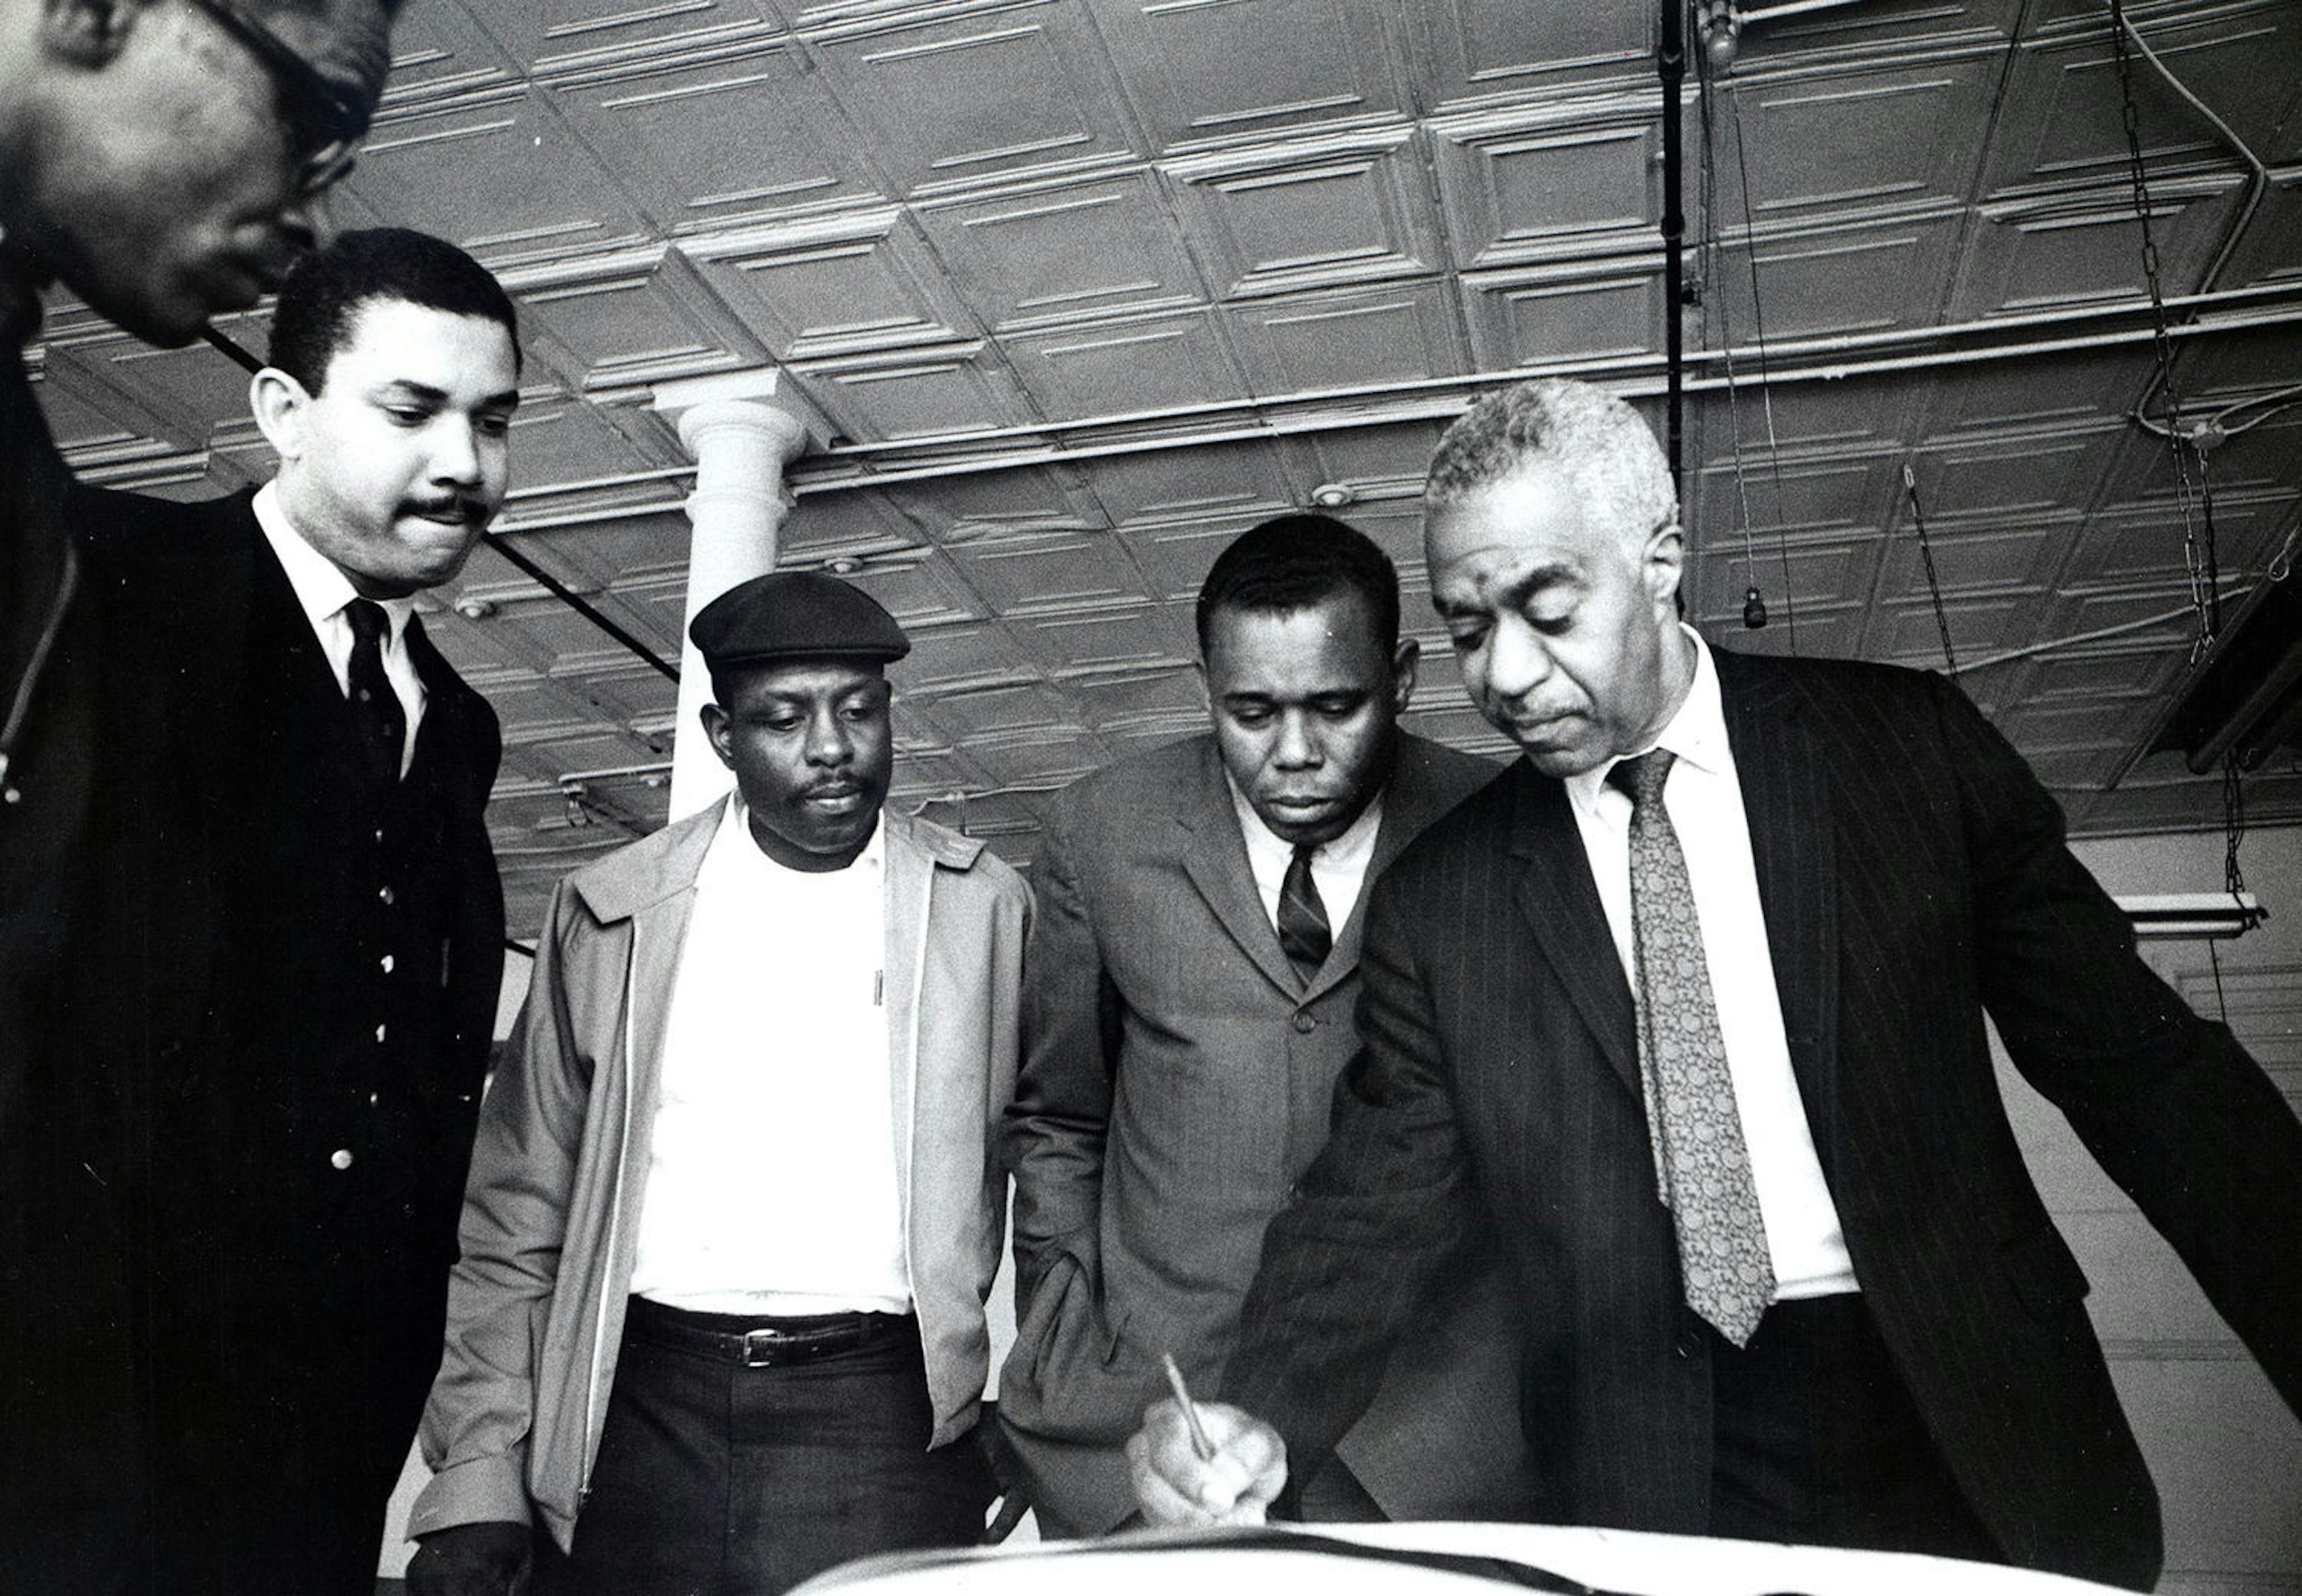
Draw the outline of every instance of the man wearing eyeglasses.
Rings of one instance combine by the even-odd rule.
[[[113,738],[95,676],[110,642],[94,601],[99,585],[68,537],[70,479],[14,352],[37,333],[44,290],[57,285],[139,336],[162,345],[187,342],[211,315],[251,305],[315,239],[319,197],[343,173],[382,87],[396,0],[0,0],[0,1590],[80,1591],[108,1588],[98,1570],[120,1549],[119,1512],[139,1506],[139,1480],[120,1461],[133,1441],[125,1366],[85,1352],[124,1345],[129,1281],[117,1196],[97,1172],[128,1139],[82,1027],[64,1008],[68,973],[105,962],[85,929],[95,752]],[[75,1443],[41,1449],[39,1439],[61,1432]]]

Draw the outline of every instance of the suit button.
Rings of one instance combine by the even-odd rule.
[[[386,1040],[387,1031],[387,1025],[380,1023],[375,1029],[375,1039],[377,1043],[382,1044]]]
[[[386,906],[391,905],[395,901],[395,895],[392,887],[387,885],[379,889],[378,900]]]
[[[396,962],[393,954],[387,953],[380,959],[380,967],[382,972],[388,975],[393,972]]]
[[[347,1171],[353,1165],[354,1155],[348,1149],[340,1148],[330,1155],[330,1163],[332,1168],[340,1172]]]
[[[1315,1029],[1317,1022],[1315,1017],[1307,1011],[1298,1011],[1293,1019],[1293,1029],[1299,1034],[1308,1034]]]

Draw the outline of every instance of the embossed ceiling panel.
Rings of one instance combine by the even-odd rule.
[[[662,658],[676,656],[685,607],[689,460],[655,397],[668,381],[770,366],[829,434],[789,472],[784,559],[853,574],[906,620],[896,793],[1027,861],[1044,794],[1124,751],[1203,726],[1190,602],[1214,554],[1258,518],[1329,503],[1392,551],[1425,662],[1413,723],[1464,748],[1503,747],[1466,705],[1419,562],[1419,483],[1437,433],[1475,392],[1534,369],[1607,381],[1661,424],[1666,316],[1682,316],[1690,613],[1731,647],[1948,664],[2052,782],[2080,829],[2217,825],[2219,789],[2162,755],[2107,785],[2180,678],[2197,626],[2189,571],[2208,517],[2224,590],[2244,592],[2294,538],[2302,495],[2302,0],[2129,0],[2145,42],[2129,64],[2182,429],[2212,446],[2175,477],[2114,55],[2102,0],[1836,0],[1749,21],[1724,76],[1690,71],[1677,103],[1687,246],[1682,303],[1666,303],[1657,6],[1633,0],[410,0],[374,140],[335,207],[338,222],[413,224],[468,242],[522,301],[527,352],[505,539]],[[427,607],[427,627],[503,715],[508,749],[491,821],[523,931],[561,869],[663,821],[672,683],[491,551]],[[74,466],[97,480],[184,498],[263,479],[272,456],[246,415],[246,374],[214,350],[148,351],[60,299],[31,365]],[[2302,774],[2279,767],[2250,778],[2256,818],[2302,819]],[[262,310],[224,319],[224,337],[260,354]],[[1768,625],[1742,624],[1756,585]]]
[[[1398,8],[1367,0],[1161,0],[1134,5],[1115,1],[1098,10],[1155,149],[1165,152],[1207,141],[1237,139],[1340,119],[1398,117],[1409,107],[1404,15]]]
[[[1525,5],[1519,0],[1432,0],[1422,9],[1434,61],[1431,104],[1441,106],[1540,89],[1559,90],[1594,81],[1647,75],[1658,26],[1647,8],[1631,5],[1592,4]]]
[[[1474,357],[1484,369],[1526,368],[1582,357],[1651,354],[1660,347],[1664,285],[1659,254],[1617,259],[1592,265],[1536,267],[1462,273]]]
[[[429,230],[495,259],[641,237],[643,230],[635,206],[601,164],[555,113],[542,90],[516,84],[477,90],[440,108],[393,107],[380,114],[375,130],[362,152],[356,201],[379,221],[423,214]]]
[[[1119,81],[1089,20],[1089,7],[1051,0],[964,0],[960,4],[870,7],[828,5],[802,14],[797,26],[895,193],[908,197],[1041,164],[1066,164],[1122,158],[1134,152],[1132,131],[1121,113]]]
[[[1436,269],[1441,261],[1423,154],[1407,129],[1397,128],[1180,159],[1166,164],[1188,235],[1196,242],[1218,296],[1257,295],[1416,274]]]
[[[1444,286],[1428,281],[1257,300],[1229,310],[1232,347],[1245,363],[1252,390],[1264,396],[1377,386],[1465,372],[1467,355]]]
[[[1054,419],[1074,420],[1177,409],[1204,401],[1209,395],[1211,378],[1216,392],[1239,393],[1243,385],[1218,322],[1206,310],[1127,315],[1015,334],[1005,345],[1018,379],[1034,399],[1040,414]]]
[[[2017,46],[2007,99],[2028,113],[1994,144],[1984,192],[2076,176],[2114,177],[2128,160],[2118,70],[2101,5],[2090,0],[2052,0],[2029,38]],[[2136,5],[2134,11],[2144,38],[2190,92],[2213,108],[2236,136],[2265,161],[2284,163],[2302,152],[2302,130],[2292,114],[2302,87],[2302,15],[2278,0],[2237,4]],[[2133,95],[2145,155],[2172,164],[2227,164],[2231,157],[2208,128],[2143,61],[2132,63]]]
[[[675,38],[662,48],[562,73],[550,80],[567,123],[641,201],[658,227],[677,234],[742,220],[784,206],[822,206],[876,195],[874,178],[844,121],[804,81],[811,63],[784,40],[763,40],[739,54],[701,49]],[[724,136],[701,140],[693,134],[702,121],[727,130]]]
[[[1891,61],[1851,71],[1819,64],[1723,84],[1707,118],[1707,137],[1718,155],[1717,204],[1721,214],[1758,220],[1889,205],[1963,203],[1971,188],[1978,150],[1969,130],[1989,119],[2004,71],[2004,48],[1989,41],[1946,42],[1915,62]]]
[[[1660,112],[1654,97],[1626,94],[1585,105],[1516,108],[1449,119],[1433,124],[1432,152],[1458,264],[1468,267],[1491,267],[1580,254],[1651,249],[1661,197],[1659,165]]]
[[[1029,187],[994,195],[935,202],[920,207],[920,221],[990,328],[1004,332],[1117,309],[1147,309],[1197,302],[1203,298],[1195,270],[1177,237],[1152,174],[1139,171],[1088,181]]]

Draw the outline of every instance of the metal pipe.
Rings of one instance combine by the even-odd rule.
[[[1682,198],[1682,89],[1684,70],[1684,0],[1661,0],[1661,30],[1657,62],[1662,86],[1662,212],[1660,230],[1664,251],[1664,307],[1667,387],[1666,411],[1666,452],[1675,493],[1683,490],[1684,355],[1682,315],[1684,214]]]

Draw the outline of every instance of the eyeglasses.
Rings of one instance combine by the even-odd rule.
[[[370,124],[367,109],[323,79],[309,63],[239,0],[189,0],[256,55],[291,97],[297,113],[315,147],[304,158],[298,181],[301,195],[315,196],[347,175]]]

